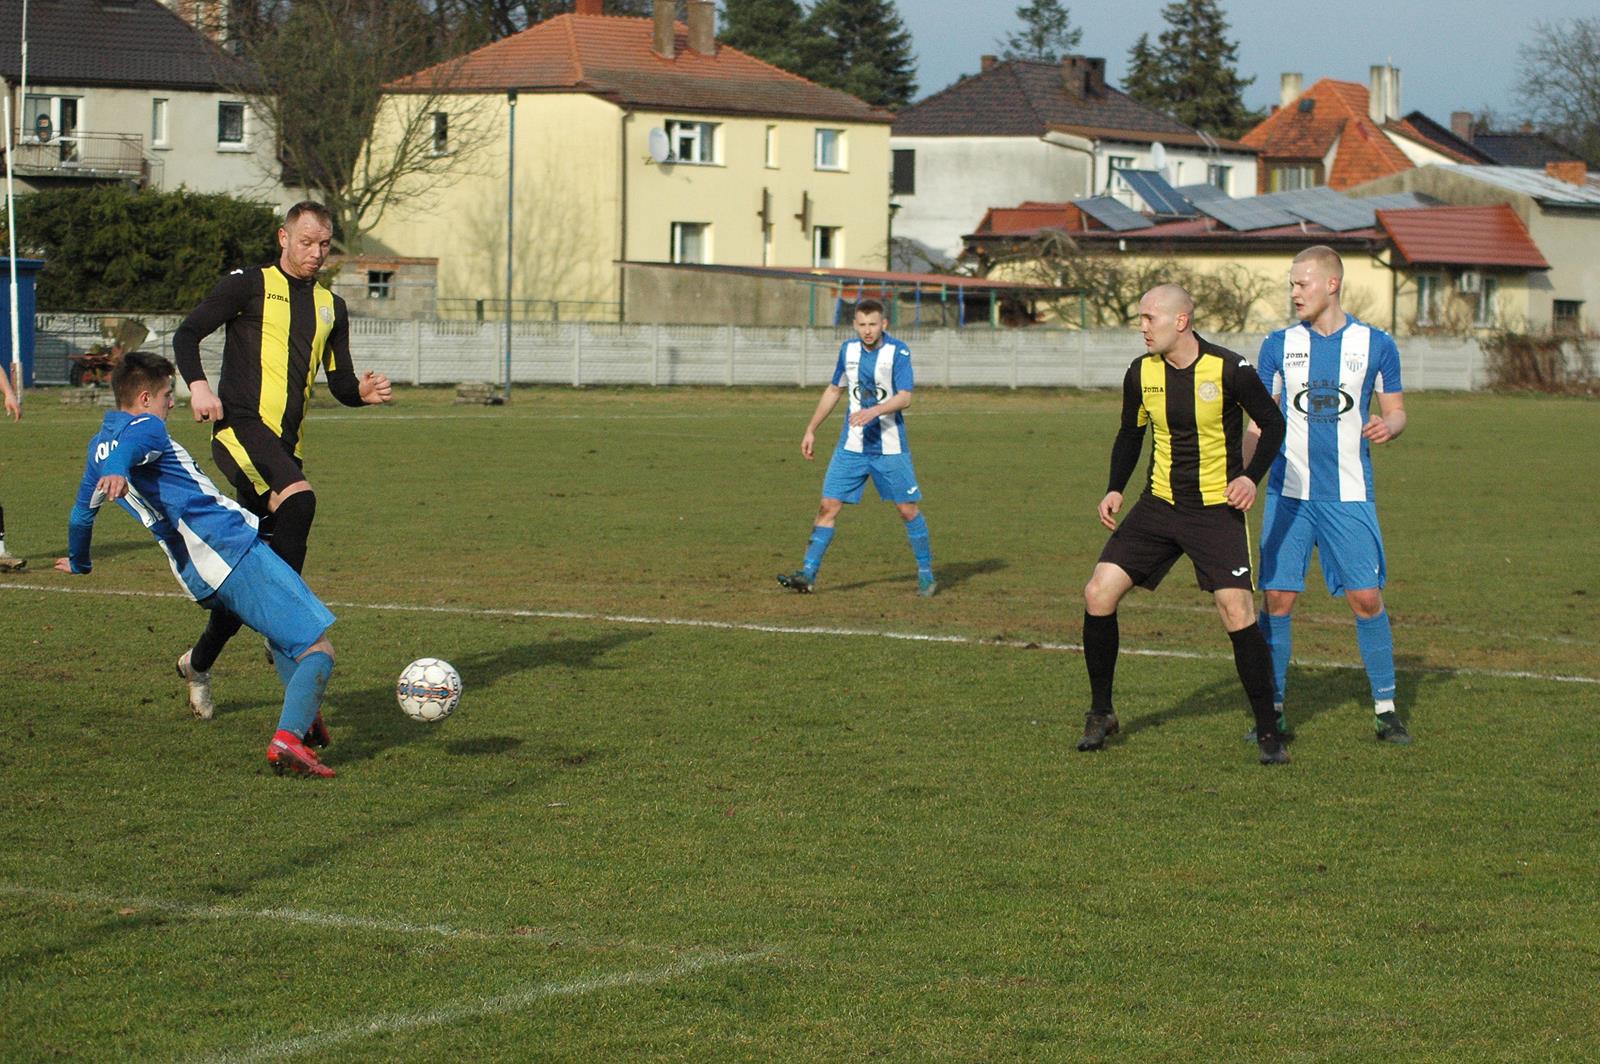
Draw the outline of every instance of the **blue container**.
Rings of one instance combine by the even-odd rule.
[[[37,274],[45,265],[43,260],[17,258],[16,263],[18,293],[19,327],[18,331],[24,388],[33,386],[33,359],[35,335],[35,283]],[[0,255],[0,371],[9,374],[12,359],[10,313],[10,261],[8,256]]]

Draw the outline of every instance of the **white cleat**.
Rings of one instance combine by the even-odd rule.
[[[176,672],[188,685],[188,702],[194,717],[200,720],[211,720],[214,713],[214,705],[211,692],[209,672],[200,672],[193,669],[190,662],[192,650],[184,653],[176,662]]]

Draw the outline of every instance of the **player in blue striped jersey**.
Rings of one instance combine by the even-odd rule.
[[[205,609],[227,608],[268,639],[285,692],[283,711],[266,756],[276,770],[326,777],[334,775],[304,743],[315,726],[324,746],[327,732],[320,728],[320,707],[333,664],[333,649],[326,634],[335,619],[294,570],[259,538],[256,517],[222,494],[167,431],[166,419],[172,408],[173,364],[163,357],[146,352],[124,354],[113,373],[112,386],[118,402],[89,443],[85,469],[69,525],[69,555],[55,562],[61,572],[87,574],[92,569],[90,549],[95,518],[104,501],[115,501],[152,532],[184,590]]]
[[[884,307],[879,301],[868,299],[857,303],[853,320],[858,339],[842,343],[835,370],[808,424],[801,443],[803,457],[814,460],[815,433],[843,396],[848,396],[848,413],[824,479],[821,502],[800,570],[777,577],[782,586],[801,593],[812,592],[823,557],[834,537],[835,523],[843,503],[859,503],[869,476],[881,498],[894,504],[903,520],[918,568],[918,595],[929,598],[936,593],[928,528],[918,505],[921,495],[910,456],[903,415],[911,401],[914,384],[909,347],[884,332]]]
[[[1370,682],[1378,739],[1403,745],[1411,739],[1394,706],[1396,684],[1392,632],[1382,595],[1387,564],[1376,512],[1370,447],[1396,439],[1407,427],[1398,350],[1390,335],[1347,314],[1340,305],[1344,263],[1332,248],[1316,245],[1297,254],[1289,271],[1291,299],[1300,321],[1265,338],[1256,366],[1264,385],[1276,395],[1288,425],[1286,442],[1269,475],[1263,524],[1261,568],[1266,607],[1260,618],[1273,656],[1275,692],[1282,730],[1282,707],[1291,652],[1291,616],[1298,594],[1303,591],[1312,551],[1317,550],[1329,594],[1343,596],[1355,615],[1357,642]],[[1375,395],[1379,412],[1368,414]]]

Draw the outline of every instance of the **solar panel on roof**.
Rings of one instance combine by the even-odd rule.
[[[1259,202],[1284,211],[1333,231],[1343,232],[1369,227],[1375,224],[1374,210],[1369,201],[1357,200],[1324,186],[1279,192],[1257,197]]]
[[[1113,169],[1112,174],[1119,177],[1157,214],[1185,217],[1195,216],[1193,206],[1171,186],[1160,172],[1151,170]]]
[[[1439,201],[1425,194],[1416,192],[1401,192],[1363,199],[1360,201],[1375,210],[1414,209],[1439,205]]]
[[[1231,198],[1223,190],[1213,185],[1204,183],[1176,187],[1175,191],[1182,196],[1192,204],[1197,204],[1203,201],[1207,201],[1221,199],[1225,200]]]
[[[1277,208],[1259,202],[1257,198],[1239,200],[1202,200],[1194,205],[1200,212],[1221,222],[1233,230],[1243,232],[1296,224],[1300,222],[1299,217]]]
[[[1073,205],[1108,228],[1118,232],[1152,227],[1152,222],[1114,198],[1107,196],[1100,196],[1072,201]]]

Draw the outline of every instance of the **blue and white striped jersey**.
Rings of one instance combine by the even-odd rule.
[[[149,414],[136,415],[118,410],[106,413],[101,427],[89,443],[85,470],[69,525],[69,557],[74,573],[91,571],[90,545],[95,518],[106,497],[95,489],[102,476],[117,475],[128,479],[128,492],[116,502],[151,530],[182,586],[197,601],[214,594],[258,538],[256,517],[220,493],[180,444],[170,438],[164,420]]]
[[[1287,439],[1268,479],[1268,490],[1287,498],[1327,501],[1374,501],[1370,445],[1360,433],[1368,417],[1373,392],[1396,393],[1403,391],[1398,347],[1387,333],[1347,315],[1346,325],[1328,337],[1321,336],[1303,322],[1273,333],[1262,343],[1256,369],[1269,391],[1276,392],[1287,423]]]
[[[832,381],[833,386],[845,389],[849,402],[838,448],[849,452],[873,455],[909,453],[902,411],[880,417],[864,426],[850,426],[849,415],[881,403],[900,392],[913,390],[914,384],[910,350],[903,343],[884,333],[877,348],[868,350],[858,338],[842,343]]]

